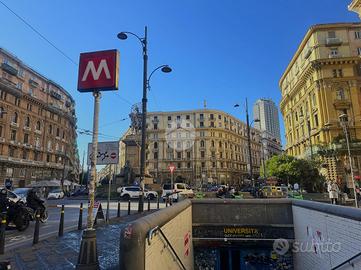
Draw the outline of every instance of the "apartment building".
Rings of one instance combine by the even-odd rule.
[[[31,68],[5,49],[0,48],[0,61],[1,65],[0,84],[0,183],[3,183],[4,179],[12,179],[15,187],[24,187],[39,180],[56,179],[64,179],[74,180],[78,179],[79,163],[76,140],[77,136],[76,131],[75,102],[69,93],[62,87]]]

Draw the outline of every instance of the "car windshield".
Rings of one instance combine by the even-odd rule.
[[[52,190],[51,193],[59,193],[63,190],[57,189],[56,190]]]

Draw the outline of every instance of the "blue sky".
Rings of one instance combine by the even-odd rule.
[[[260,97],[272,98],[278,105],[281,98],[278,83],[279,79],[305,33],[311,25],[321,23],[360,21],[357,15],[348,11],[347,6],[352,0],[265,0],[251,1],[229,0],[162,0],[144,1],[136,0],[122,1],[110,0],[106,1],[86,0],[54,0],[20,1],[0,0],[25,19],[71,58],[78,62],[80,52],[117,48],[120,52],[119,92],[104,92],[101,102],[100,132],[110,136],[99,138],[103,141],[116,139],[129,127],[129,121],[116,121],[128,116],[131,104],[141,102],[142,88],[142,63],[141,46],[135,38],[121,41],[116,38],[116,34],[121,31],[130,31],[142,36],[144,31],[144,26],[148,25],[149,51],[149,71],[161,64],[169,64],[173,69],[172,73],[166,74],[159,72],[152,77],[148,109],[152,111],[157,110],[178,110],[203,108],[203,99],[207,99],[208,108],[219,109],[245,120],[244,111],[234,109],[232,104],[242,102],[247,96],[250,104]],[[72,94],[77,104],[78,128],[92,129],[93,100],[90,93],[77,93],[77,67],[33,32],[0,3],[0,46],[11,51],[26,63],[42,74],[59,83]],[[80,157],[92,137],[80,134],[78,138]]]

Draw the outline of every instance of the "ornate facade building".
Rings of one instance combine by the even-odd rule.
[[[168,167],[171,163],[175,165],[174,180],[194,184],[210,182],[219,183],[239,184],[244,179],[249,178],[249,160],[247,140],[246,124],[226,113],[218,110],[203,109],[199,110],[166,112],[152,112],[147,114],[147,134],[146,171],[148,175],[152,175],[159,184],[170,180],[171,176]],[[254,178],[258,178],[261,161],[261,150],[260,135],[258,130],[251,128],[251,143]]]
[[[59,85],[35,71],[9,52],[0,47],[0,61],[1,65],[0,84],[0,183],[3,183],[4,179],[12,179],[15,187],[24,187],[39,180],[58,179],[78,180],[79,163],[76,140],[77,136],[76,131],[75,102],[69,93]]]
[[[360,173],[360,148],[357,143],[361,138],[361,23],[336,23],[334,24],[322,24],[311,27],[305,36],[283,75],[279,84],[282,92],[281,111],[283,115],[287,143],[285,149],[288,154],[293,156],[306,157],[311,155],[311,149],[316,154],[320,148],[325,162],[324,166],[326,173],[326,177],[333,180],[348,179],[348,185],[351,186],[351,180],[348,171],[347,153],[345,145],[345,136],[340,123],[340,115],[347,115],[348,132],[350,136],[355,175],[359,177]]]

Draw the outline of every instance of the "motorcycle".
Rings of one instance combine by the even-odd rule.
[[[30,215],[30,219],[31,221],[35,221],[36,219],[36,211],[38,211],[40,215],[40,219],[38,220],[42,223],[45,223],[48,219],[48,212],[46,207],[44,203],[38,209],[34,209],[27,205],[25,206]]]
[[[30,223],[31,215],[31,214],[28,209],[24,205],[24,204],[18,201],[19,202],[12,202],[10,200],[6,208],[6,223],[7,227],[10,223],[13,223],[16,227],[18,231],[23,231],[27,229]]]

